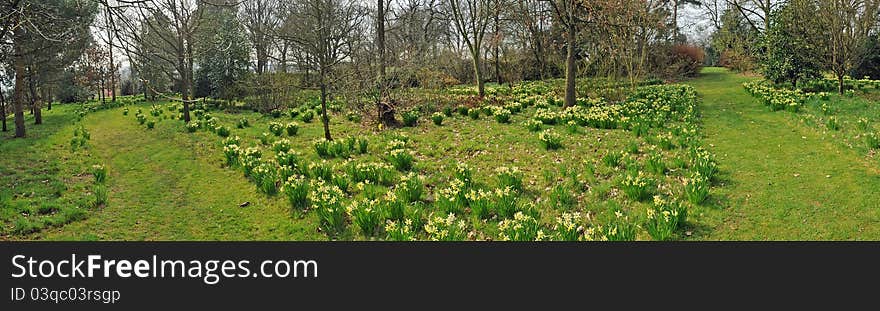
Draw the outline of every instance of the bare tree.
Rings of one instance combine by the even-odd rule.
[[[827,41],[825,46],[829,69],[836,74],[838,82],[838,89],[840,93],[844,93],[844,77],[849,73],[860,63],[865,54],[869,34],[875,29],[880,6],[880,1],[876,0],[819,0],[818,20],[821,26],[826,27],[826,35]]]
[[[498,1],[490,0],[449,0],[449,8],[452,15],[452,20],[458,33],[467,46],[473,63],[474,77],[478,87],[478,93],[481,98],[485,95],[485,82],[482,76],[482,71],[481,56],[483,40],[493,15],[497,11],[496,6]]]
[[[366,10],[355,0],[300,0],[291,4],[289,17],[285,24],[284,37],[292,41],[304,52],[306,61],[303,65],[318,72],[321,97],[322,120],[324,128],[325,139],[332,140],[329,125],[329,119],[327,111],[328,89],[334,82],[334,69],[340,64],[346,61],[350,55],[355,38],[354,34],[362,31],[362,24],[366,15]]]

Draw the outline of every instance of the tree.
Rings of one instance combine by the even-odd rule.
[[[867,52],[866,48],[870,33],[874,30],[880,6],[880,0],[819,0],[818,7],[817,22],[824,28],[825,32],[822,36],[826,38],[825,47],[825,55],[827,59],[827,69],[835,73],[838,81],[838,89],[839,93],[844,93],[844,77],[860,64]]]
[[[244,80],[248,73],[249,55],[249,48],[247,44],[247,35],[231,7],[207,7],[208,12],[204,13],[204,21],[201,25],[195,50],[195,58],[199,66],[196,72],[196,96],[211,96],[217,98],[231,99],[240,95],[237,85],[239,81]]]
[[[43,73],[56,72],[73,61],[69,57],[65,57],[66,52],[75,51],[72,47],[81,41],[95,17],[97,8],[96,3],[85,1],[56,0],[34,1],[21,0],[23,1],[13,1],[4,6],[4,27],[0,40],[4,43],[12,46],[12,56],[6,61],[10,62],[15,76],[12,100],[16,126],[15,137],[25,137],[24,112],[24,103],[29,92],[32,100],[36,98],[35,76],[38,71],[34,67],[42,61],[41,68],[48,69]],[[36,122],[41,122],[39,102],[35,100],[33,106]],[[7,32],[12,32],[7,42]]]
[[[478,93],[481,98],[485,95],[485,82],[482,76],[482,68],[481,60],[482,44],[487,28],[496,9],[497,1],[491,0],[449,0],[449,8],[452,14],[452,19],[456,29],[462,40],[466,43],[472,59],[475,81],[478,87]]]
[[[334,69],[348,58],[355,42],[355,34],[362,30],[362,25],[366,12],[359,4],[357,0],[300,0],[291,4],[289,19],[285,23],[285,29],[283,36],[296,44],[306,55],[304,66],[318,72],[319,76],[318,84],[321,92],[321,109],[325,140],[332,140],[329,125],[329,118],[327,112],[327,104],[329,88],[333,86],[335,80]]]
[[[277,17],[276,12],[282,8],[277,0],[247,0],[242,2],[241,19],[248,33],[248,38],[254,50],[255,56],[254,70],[258,75],[262,75],[268,68],[268,62],[270,55],[270,50],[274,37],[273,35],[280,23]]]
[[[564,30],[566,50],[565,75],[565,87],[564,106],[569,107],[574,106],[576,102],[576,83],[577,69],[576,58],[577,60],[576,46],[578,45],[577,36],[581,24],[585,22],[585,18],[587,9],[586,3],[576,0],[547,0],[552,7],[555,17],[554,21],[559,23],[561,28]]]
[[[822,38],[821,30],[814,24],[802,22],[817,14],[817,9],[812,0],[792,0],[781,7],[772,15],[770,27],[766,30],[764,42],[765,46],[765,54],[762,61],[762,72],[766,78],[777,83],[788,81],[796,88],[799,80],[805,80],[819,77],[823,61],[820,48],[817,44]]]

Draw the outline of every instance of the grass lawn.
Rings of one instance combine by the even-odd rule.
[[[632,200],[624,194],[620,185],[629,173],[643,171],[656,183],[653,193],[683,200],[682,181],[690,175],[689,151],[684,142],[665,149],[658,141],[676,129],[696,126],[698,141],[690,143],[713,152],[720,167],[708,199],[700,204],[688,204],[688,221],[673,238],[703,240],[880,239],[880,208],[880,176],[873,152],[841,144],[840,133],[815,126],[823,121],[807,122],[813,108],[798,114],[769,111],[745,92],[741,84],[751,78],[708,67],[702,76],[689,82],[702,97],[697,123],[676,121],[637,137],[631,130],[609,129],[543,125],[562,135],[562,149],[545,151],[537,134],[522,124],[537,113],[533,106],[513,115],[507,125],[484,113],[476,120],[455,112],[435,126],[427,113],[422,115],[417,126],[380,131],[336,115],[331,118],[331,129],[336,140],[354,137],[368,140],[368,152],[345,159],[319,157],[313,145],[323,134],[318,115],[309,123],[286,115],[276,119],[259,113],[210,111],[217,123],[241,139],[241,148],[261,148],[266,158],[274,140],[287,139],[305,165],[327,165],[335,176],[343,176],[349,163],[386,163],[395,140],[407,139],[406,148],[415,156],[413,171],[422,177],[425,189],[421,202],[407,209],[406,216],[425,220],[436,211],[437,192],[451,185],[458,163],[466,163],[472,172],[475,188],[492,190],[497,185],[497,167],[519,167],[525,189],[518,200],[549,232],[560,216],[576,214],[578,223],[588,226],[613,223],[618,211],[634,224],[643,225],[651,200]],[[191,133],[164,108],[168,103],[158,103],[159,117],[150,115],[151,104],[130,105],[126,116],[122,107],[91,112],[77,122],[76,105],[60,105],[44,113],[45,125],[29,126],[29,138],[12,140],[7,132],[0,141],[0,183],[4,189],[1,239],[98,240],[326,240],[316,212],[294,209],[283,194],[266,195],[244,176],[240,167],[228,167],[221,136],[205,129]],[[501,216],[473,217],[470,206],[463,218],[470,239],[498,239]],[[300,124],[297,135],[268,135],[269,145],[260,142],[272,122]],[[350,198],[363,199],[396,190],[396,183],[376,187],[373,195],[351,183]],[[73,151],[69,142],[80,125],[91,134],[86,146]],[[96,184],[90,171],[93,164],[104,164],[109,174],[103,186]],[[360,240],[369,239],[352,223],[335,238]],[[140,125],[134,116],[138,108],[156,123],[152,130]],[[647,162],[652,157],[660,158],[666,169],[650,174]],[[95,188],[105,187],[109,192],[106,204],[95,204]],[[616,164],[606,164],[609,154],[622,156]],[[638,229],[637,239],[652,239],[644,230]],[[842,107],[837,114],[842,118],[850,114]],[[251,126],[235,127],[244,118]],[[393,172],[397,181],[408,172]],[[843,120],[845,130],[855,121]],[[834,98],[832,102],[855,99]]]

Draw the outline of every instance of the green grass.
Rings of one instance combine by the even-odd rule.
[[[6,192],[1,198],[2,239],[95,240],[326,240],[315,211],[293,209],[285,195],[265,195],[235,167],[227,167],[220,135],[203,129],[191,133],[164,108],[160,116],[149,115],[150,104],[132,105],[127,116],[118,108],[89,113],[78,123],[74,105],[57,105],[53,111],[44,113],[45,125],[29,127],[28,139],[10,139],[11,133],[4,133],[0,146],[0,184]],[[688,221],[674,238],[706,240],[880,239],[880,215],[875,202],[880,202],[878,164],[871,151],[848,147],[855,118],[877,116],[875,108],[866,100],[832,98],[832,102],[841,102],[836,114],[841,122],[840,131],[826,131],[823,121],[809,122],[810,116],[819,116],[809,104],[802,113],[771,112],[744,92],[741,84],[751,78],[708,67],[702,76],[689,82],[703,97],[701,107],[702,146],[715,154],[720,167],[707,200],[697,205],[689,204]],[[640,137],[622,129],[608,130],[581,127],[576,135],[566,132],[565,125],[547,126],[562,135],[564,147],[550,152],[542,147],[538,133],[530,131],[522,124],[536,112],[534,106],[512,115],[510,124],[502,124],[487,116],[475,120],[457,113],[443,119],[443,127],[425,121],[409,127],[378,132],[372,127],[348,120],[343,112],[330,118],[334,138],[363,137],[369,141],[367,154],[352,153],[349,161],[387,163],[388,144],[403,134],[409,138],[405,148],[414,152],[413,172],[422,175],[426,190],[417,209],[422,224],[435,210],[435,190],[449,186],[458,163],[468,163],[475,187],[493,189],[497,183],[495,168],[518,166],[523,173],[523,192],[518,202],[535,206],[526,210],[548,229],[562,213],[580,213],[585,224],[618,222],[614,212],[620,211],[634,223],[642,221],[651,199],[641,203],[627,198],[619,186],[627,172],[643,171],[660,186],[656,193],[670,194],[685,202],[681,179],[690,175],[688,152],[676,140],[669,150],[659,147],[658,136],[668,130],[651,128]],[[230,129],[230,136],[240,136],[242,148],[261,147],[265,157],[274,157],[260,141],[270,122],[302,122],[285,114],[278,119],[252,112],[231,113],[211,110],[219,125]],[[269,142],[286,137],[305,164],[326,161],[329,166],[341,166],[345,158],[320,159],[313,144],[324,135],[320,122],[301,123],[296,136],[269,134]],[[89,173],[93,163],[107,166],[107,203],[92,208],[94,179]],[[500,218],[478,219],[461,214],[478,238],[498,238]],[[69,146],[75,128],[81,124],[92,134],[85,148],[72,152]],[[351,223],[336,237],[340,239],[370,239]],[[139,108],[156,124],[150,131],[137,122],[134,111]],[[650,173],[646,163],[649,156],[662,157],[665,169]],[[613,152],[622,156],[613,166],[604,164],[603,157]],[[380,198],[391,189],[381,185],[375,187]],[[644,230],[638,229],[638,239],[651,239]],[[249,127],[235,127],[242,118],[249,120]],[[367,193],[352,193],[352,198],[363,198]]]
[[[880,199],[880,178],[877,160],[865,157],[861,152],[843,146],[833,132],[821,130],[801,122],[799,116],[788,112],[772,112],[752,98],[744,91],[741,84],[750,79],[718,68],[706,68],[701,77],[690,82],[704,96],[702,107],[705,143],[717,156],[721,172],[718,178],[723,185],[708,200],[720,200],[715,207],[697,208],[689,213],[698,225],[693,232],[694,239],[729,240],[849,240],[853,239],[880,240],[880,210],[876,207]]]

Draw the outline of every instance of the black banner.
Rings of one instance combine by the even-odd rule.
[[[414,309],[445,307],[470,309],[475,302],[494,308],[506,306],[545,308],[572,304],[588,306],[599,302],[626,305],[659,299],[674,304],[697,297],[742,303],[743,298],[811,297],[845,289],[849,295],[870,297],[877,292],[877,281],[880,277],[880,243],[471,243],[311,242],[0,242],[4,296],[3,310],[54,309],[131,309],[192,306],[231,309],[270,305],[299,307],[372,309],[383,307]]]

